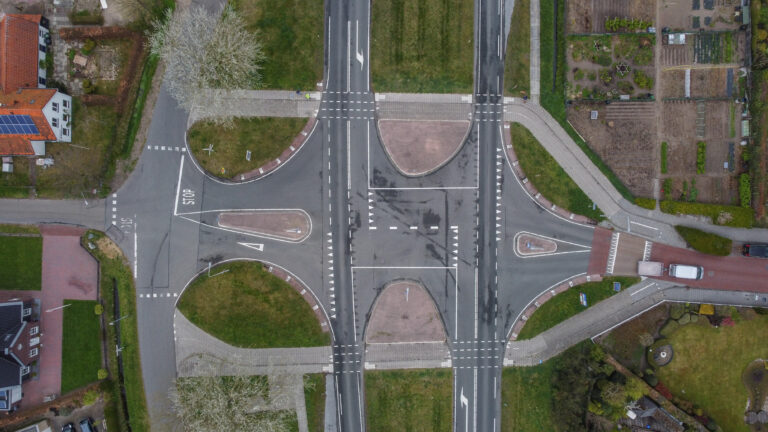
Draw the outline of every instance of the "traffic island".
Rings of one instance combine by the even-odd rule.
[[[446,335],[442,321],[432,298],[422,284],[412,281],[398,281],[387,285],[379,296],[374,305],[366,333],[366,342],[370,344],[375,343],[435,342],[446,340]]]
[[[217,221],[220,227],[242,231],[265,237],[292,242],[301,242],[309,236],[312,226],[308,215],[303,210],[282,210],[278,211],[264,210],[245,212],[224,212],[219,215]]]
[[[393,120],[382,120],[377,123],[385,151],[397,169],[406,176],[420,176],[428,174],[440,168],[453,158],[460,149],[470,125],[468,121],[423,121]]]

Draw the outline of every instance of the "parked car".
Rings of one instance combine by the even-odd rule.
[[[751,257],[768,258],[768,244],[745,244],[742,248],[742,254],[745,256]]]
[[[96,430],[93,424],[93,419],[89,418],[82,419],[79,423],[79,425],[81,432],[96,432]]]
[[[68,423],[63,426],[61,432],[75,432],[74,424],[72,423]]]

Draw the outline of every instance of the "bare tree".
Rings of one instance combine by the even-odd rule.
[[[242,18],[229,6],[217,13],[210,12],[199,5],[174,11],[167,10],[163,19],[153,21],[153,29],[148,35],[148,41],[151,52],[164,60],[166,68],[164,82],[169,92],[177,101],[182,108],[189,112],[202,109],[206,111],[204,116],[225,122],[229,118],[223,109],[225,97],[211,97],[213,89],[228,91],[258,87],[262,81],[260,71],[264,56],[257,34],[248,31]]]
[[[211,431],[215,430],[281,432],[288,430],[288,419],[293,413],[293,400],[290,393],[292,389],[290,381],[291,377],[287,375],[272,375],[268,378],[264,376],[204,376],[180,378],[176,379],[169,393],[172,409],[179,419],[184,431]]]

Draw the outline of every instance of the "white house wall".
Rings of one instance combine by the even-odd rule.
[[[42,111],[55,135],[58,142],[71,142],[72,130],[72,97],[57,91],[44,107]],[[58,105],[58,110],[54,111],[54,104]],[[64,115],[68,115],[68,120],[64,121]],[[54,126],[54,119],[56,124]]]

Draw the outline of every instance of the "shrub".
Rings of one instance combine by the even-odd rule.
[[[584,73],[582,70],[578,69],[577,68],[574,72],[574,79],[577,80],[582,80],[584,77]]]
[[[93,50],[96,46],[96,42],[92,39],[87,39],[84,43],[83,48],[82,46],[81,53],[84,55],[90,55]]]
[[[714,224],[735,227],[751,228],[753,224],[753,214],[751,209],[738,206],[732,206],[713,204],[682,202],[667,200],[660,201],[660,207],[663,212],[671,214],[688,214],[709,216]]]
[[[587,76],[589,80],[594,81],[597,79],[597,75],[596,72],[592,71],[590,71]]]
[[[97,373],[97,378],[100,380],[106,379],[108,377],[108,373],[106,369],[99,369]]]
[[[641,70],[633,70],[633,80],[636,85],[641,88],[646,89],[652,89],[654,82],[653,78],[647,75]]]
[[[626,81],[619,81],[617,84],[619,91],[623,94],[630,94],[633,92],[634,88],[631,83],[630,83]]]
[[[670,319],[661,329],[660,332],[661,335],[665,336],[665,337],[670,335],[676,330],[680,327],[679,323],[675,320]]]
[[[662,191],[664,198],[664,200],[670,200],[671,196],[672,188],[672,180],[668,178],[663,181],[662,186]]]
[[[645,381],[649,386],[654,387],[659,384],[658,383],[659,381],[656,375],[652,374],[647,374],[643,377]]]
[[[681,326],[684,325],[685,325],[691,322],[691,315],[688,313],[686,313],[681,316],[681,317],[678,321],[678,322]]]
[[[697,146],[696,169],[697,174],[704,174],[706,169],[706,143],[703,141],[698,141]]]
[[[95,403],[99,398],[99,393],[95,390],[88,390],[84,395],[82,399],[82,402],[83,406],[89,406]]]
[[[631,31],[643,30],[653,25],[652,21],[647,21],[640,19],[632,19],[616,17],[611,19],[606,19],[605,24],[606,29],[608,32]]]
[[[70,61],[73,60],[76,54],[76,51],[73,49],[71,48],[67,50],[67,56]]]
[[[643,208],[654,210],[656,207],[656,200],[652,198],[645,198],[637,197],[639,198],[635,198],[635,204]]]
[[[718,235],[693,228],[678,225],[674,227],[676,230],[686,242],[689,246],[698,251],[707,254],[719,256],[726,256],[730,254],[732,247],[732,240]]]
[[[84,79],[82,83],[83,92],[86,94],[91,94],[95,92],[96,91],[96,87],[92,82],[92,81],[88,79]]]
[[[668,146],[667,142],[662,142],[661,145],[661,172],[662,174],[666,174],[668,169],[667,162],[667,158]]]
[[[678,320],[682,317],[685,312],[685,306],[681,303],[673,303],[670,307],[670,313],[669,311],[670,318],[675,319],[673,320]]]
[[[608,84],[612,81],[613,77],[611,73],[610,69],[602,69],[600,73],[600,79],[603,83],[607,85]]]
[[[691,323],[695,323],[698,322],[699,318],[699,315],[694,313],[693,313],[691,314],[690,315],[690,321]]]
[[[749,174],[744,173],[739,176],[739,192],[740,202],[741,206],[749,208],[751,205],[751,178]]]
[[[94,313],[99,316],[102,315],[104,310],[102,305],[97,303],[94,307]]]

